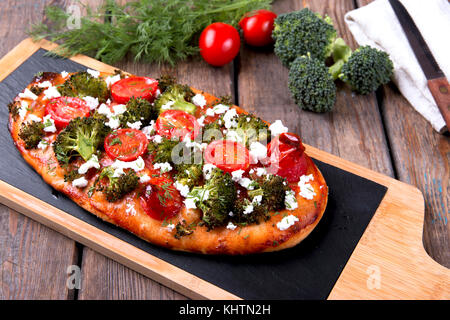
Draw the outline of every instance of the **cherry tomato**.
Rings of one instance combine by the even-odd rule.
[[[182,139],[188,134],[193,141],[198,134],[200,130],[200,126],[196,118],[192,115],[180,110],[166,110],[160,114],[155,124],[155,129],[158,134],[165,137],[170,138],[178,138]]]
[[[126,129],[119,129],[109,134],[105,139],[104,143],[104,147],[105,151],[109,157],[113,159],[117,159],[123,161],[131,161],[135,160],[140,156],[144,154],[147,149],[148,140],[144,133],[139,130],[128,128]]]
[[[305,149],[298,135],[291,133],[283,133],[271,141],[268,146],[268,155],[270,162],[270,166],[269,171],[274,174],[276,174],[285,178],[290,182],[295,182],[299,181],[300,177],[306,173],[307,165],[306,156],[304,152]]]
[[[265,46],[271,44],[273,41],[272,37],[272,33],[274,26],[274,21],[277,16],[276,14],[268,10],[261,9],[255,12],[251,12],[245,15],[243,19],[239,23],[239,25],[243,31],[244,40],[248,44],[254,46]]]
[[[67,126],[72,119],[79,117],[89,117],[90,109],[84,100],[74,97],[57,97],[59,98],[54,98],[48,101],[45,108],[45,114],[50,116],[54,121],[57,128],[61,129]]]
[[[247,148],[243,145],[237,142],[229,140],[215,140],[208,145],[205,151],[204,157],[206,162],[213,164],[223,171],[230,172],[238,170],[242,170],[246,171],[250,164],[249,152]]]
[[[222,66],[232,61],[237,55],[240,49],[240,37],[238,31],[231,25],[219,22],[216,22],[205,28],[201,33],[199,41],[200,53],[206,62],[214,66]]]
[[[177,189],[175,188],[171,179],[163,176],[152,178],[148,184],[143,195],[140,196],[140,203],[145,212],[152,218],[159,220],[169,219],[179,213],[183,205],[182,197]]]
[[[115,101],[120,104],[126,104],[130,99],[132,97],[145,99],[151,102],[155,99],[158,86],[158,82],[154,79],[146,77],[128,77],[130,78],[125,78],[118,81],[111,86],[111,94],[114,100]]]

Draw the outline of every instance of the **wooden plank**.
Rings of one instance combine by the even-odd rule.
[[[0,205],[0,273],[0,299],[65,299],[73,297],[73,290],[67,290],[66,281],[68,276],[67,269],[70,265],[76,264],[78,252],[74,241],[4,206]],[[35,23],[42,20],[43,7],[51,1],[41,1],[34,3],[26,1],[8,1],[0,1],[1,18],[0,23],[0,37],[2,41],[0,48],[0,57],[8,52],[22,39],[26,37],[26,30],[30,23]],[[27,46],[20,56],[10,54],[3,71],[12,71],[31,55],[36,46]],[[20,23],[24,21],[28,23]]]
[[[382,100],[381,108],[389,141],[397,178],[418,187],[424,195],[425,201],[425,220],[423,238],[425,248],[430,256],[443,265],[450,268],[450,226],[448,222],[450,201],[450,142],[449,137],[438,134],[431,126],[409,103],[400,93],[394,85],[385,86],[379,93]],[[358,6],[368,5],[372,0],[358,0]]]
[[[352,94],[350,90],[339,82],[337,100],[333,112],[322,114],[318,114],[301,110],[294,104],[287,86],[288,78],[288,70],[282,66],[278,58],[268,49],[256,49],[245,46],[241,52],[238,75],[239,83],[239,104],[245,109],[258,115],[269,122],[279,119],[293,132],[300,134],[305,142],[318,148],[393,177],[393,172],[375,95],[361,96]],[[351,46],[355,46],[348,29],[344,27],[343,16],[344,12],[353,9],[353,2],[345,0],[337,1],[304,1],[312,11],[328,14],[332,18],[339,33]],[[273,8],[277,14],[302,9],[302,1],[286,0],[275,1]]]

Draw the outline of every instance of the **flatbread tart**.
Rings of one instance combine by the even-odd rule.
[[[206,254],[240,255],[280,250],[295,246],[311,233],[323,216],[327,204],[328,188],[322,174],[305,152],[300,136],[289,132],[279,119],[271,125],[232,104],[228,97],[217,98],[209,94],[178,83],[173,77],[164,75],[157,79],[130,75],[117,71],[115,75],[89,70],[72,73],[43,72],[35,75],[32,81],[9,105],[9,129],[14,143],[23,157],[50,186],[66,195],[80,206],[103,220],[125,229],[150,243],[171,249]]]

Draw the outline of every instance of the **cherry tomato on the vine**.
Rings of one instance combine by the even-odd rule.
[[[243,30],[243,36],[246,43],[253,46],[265,46],[271,44],[273,41],[272,37],[272,33],[274,26],[274,21],[277,16],[276,14],[268,10],[261,9],[255,12],[251,12],[245,15],[239,23],[240,28]]]

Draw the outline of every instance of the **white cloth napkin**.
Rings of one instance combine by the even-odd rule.
[[[390,55],[394,65],[394,73],[393,80],[403,95],[418,112],[428,120],[436,131],[441,132],[445,131],[445,122],[427,86],[427,80],[415,56],[392,8],[388,0],[377,0],[365,6],[349,12],[345,16],[345,20],[356,41],[361,45],[369,45],[385,51]],[[450,5],[448,0],[401,0],[403,4],[419,29],[437,62],[447,78],[450,79]]]

